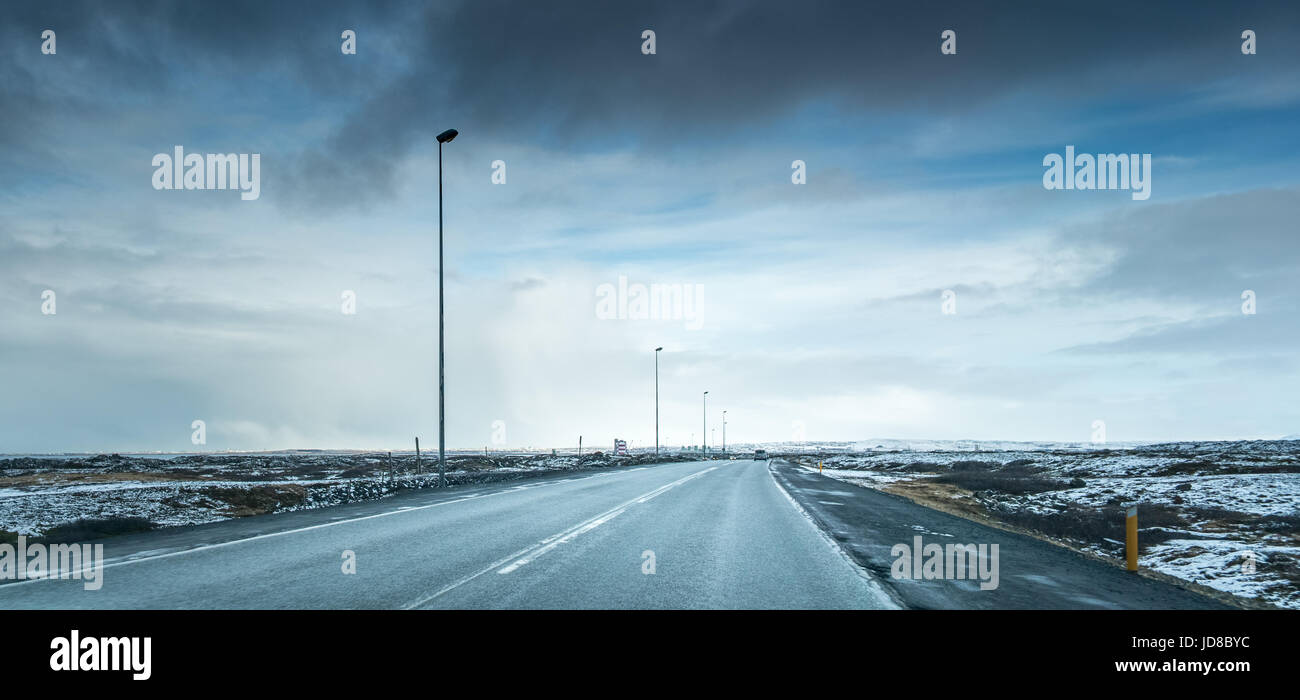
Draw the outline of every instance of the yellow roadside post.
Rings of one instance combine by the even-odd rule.
[[[823,466],[821,461],[819,461],[819,473],[822,473]]]
[[[1137,510],[1136,506],[1132,506],[1127,509],[1126,529],[1127,570],[1134,572],[1138,571],[1138,539]]]

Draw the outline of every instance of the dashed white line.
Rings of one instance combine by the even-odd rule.
[[[559,546],[612,520],[632,505],[646,502],[677,486],[704,475],[718,468],[714,466],[692,474],[633,498],[606,511],[496,561],[443,587],[434,593],[418,599],[406,605],[405,609],[417,608],[494,570],[501,574],[509,574]]]
[[[401,507],[389,511],[351,518],[336,519],[320,524],[269,533],[211,544],[205,544],[180,550],[157,554],[148,554],[143,556],[139,553],[106,562],[102,565],[104,569],[162,559],[276,537],[322,529],[334,526],[380,518],[398,514],[415,512],[472,500],[516,492],[521,490],[615,475],[625,470],[606,472],[584,477],[569,478],[529,485],[525,485],[484,494],[472,494],[459,498],[419,506]],[[55,579],[60,572],[55,571],[53,576],[42,578],[34,578],[6,583],[4,587],[27,585]]]

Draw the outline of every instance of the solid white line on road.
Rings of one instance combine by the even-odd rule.
[[[336,519],[320,524],[269,533],[211,544],[206,544],[170,552],[140,556],[139,552],[122,559],[111,560],[102,564],[104,569],[162,559],[276,537],[305,532],[404,513],[409,513],[472,500],[516,492],[521,490],[615,475],[625,470],[618,471],[600,473],[585,477],[569,478],[516,487],[483,494],[471,494],[463,497],[420,506],[402,507],[390,511],[352,518]],[[41,578],[31,578],[5,584],[5,587],[27,585],[57,579],[60,572],[56,571],[53,575]]]
[[[826,533],[816,521],[788,492],[777,477],[773,464],[769,461],[768,465],[769,475],[777,489],[803,517],[806,521],[827,544],[857,573],[888,607],[895,609],[901,609],[902,605],[865,569],[833,538]]]
[[[489,565],[451,583],[434,593],[423,597],[406,605],[404,609],[417,608],[494,570],[501,574],[509,574],[562,544],[571,540],[608,522],[634,504],[643,503],[675,487],[715,470],[717,465],[694,473],[629,500],[619,505],[494,562]]]

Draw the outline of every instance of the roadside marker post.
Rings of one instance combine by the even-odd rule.
[[[416,463],[416,473],[421,475],[422,471],[422,467],[419,440],[418,435],[415,439],[416,455],[417,458]]]
[[[1132,506],[1127,509],[1126,524],[1126,540],[1127,570],[1133,572],[1138,571],[1138,529],[1137,506]]]

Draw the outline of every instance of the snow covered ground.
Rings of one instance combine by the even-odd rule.
[[[1040,531],[1054,519],[1138,504],[1144,544],[1141,565],[1230,593],[1300,609],[1300,440],[1091,446],[1086,444],[877,441],[850,443],[765,446],[772,454],[785,454],[814,469],[821,462],[825,475],[862,486],[890,491],[918,484],[946,482],[932,493],[978,507],[991,517]],[[79,519],[141,518],[154,527],[197,524],[258,513],[304,509],[382,497],[397,490],[435,486],[436,459],[423,458],[419,474],[413,453],[394,454],[391,478],[387,453],[306,453],[36,457],[0,457],[0,536],[37,535]],[[514,478],[530,473],[597,468],[652,461],[653,455],[637,453],[630,457],[495,453],[449,455],[448,478],[453,485]],[[1099,556],[1119,557],[1122,540],[1094,531],[1046,533]],[[959,488],[971,474],[984,481],[971,482],[989,488]],[[692,459],[687,454],[665,459]]]
[[[1143,566],[1220,590],[1290,608],[1300,608],[1300,440],[1122,445],[1004,443],[876,441],[789,450],[800,463],[814,470],[820,462],[826,475],[864,487],[899,491],[907,485],[944,483],[945,488],[926,492],[931,496],[977,503],[990,517],[1046,533],[1091,553],[1119,558],[1123,540],[1107,536],[1101,528],[1055,529],[1051,520],[1114,512],[1123,507],[1138,504]]]
[[[20,535],[39,536],[58,526],[82,519],[142,518],[155,527],[201,524],[246,515],[313,508],[381,497],[399,490],[437,486],[437,459],[424,456],[417,467],[415,454],[393,454],[391,476],[387,453],[278,453],[274,454],[221,454],[168,456],[0,457],[0,537]],[[616,457],[597,453],[582,456],[535,454],[449,455],[446,474],[450,484],[479,483],[555,471],[603,468],[646,461],[646,456]]]

